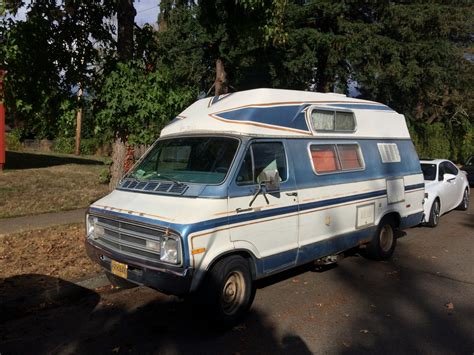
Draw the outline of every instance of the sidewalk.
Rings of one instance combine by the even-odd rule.
[[[54,226],[75,223],[83,223],[85,220],[85,216],[86,208],[76,210],[57,212],[48,213],[30,216],[26,216],[10,218],[0,219],[0,234],[10,234],[30,230],[46,228]]]

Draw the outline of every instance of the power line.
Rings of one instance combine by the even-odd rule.
[[[136,14],[148,11],[153,9],[159,7],[159,5],[155,5],[155,6],[142,10],[136,12],[138,13]]]

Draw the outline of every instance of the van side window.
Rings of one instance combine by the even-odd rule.
[[[261,183],[259,177],[262,172],[269,171],[278,170],[281,181],[285,181],[287,178],[287,172],[286,157],[283,144],[279,142],[257,142],[251,144],[247,151],[236,179],[237,185],[248,185]]]
[[[340,168],[336,153],[336,149],[335,145],[311,145],[311,156],[313,163],[314,168],[317,173],[325,173],[332,172],[340,170]]]
[[[364,164],[360,148],[357,144],[314,144],[310,146],[310,151],[313,168],[316,174],[322,174],[343,171],[359,170],[364,169]]]
[[[397,144],[395,143],[377,143],[378,148],[382,161],[382,163],[394,163],[401,162],[401,159]]]
[[[311,121],[314,131],[330,131],[351,132],[355,131],[356,125],[354,113],[350,112],[339,111],[325,110],[311,110]]]

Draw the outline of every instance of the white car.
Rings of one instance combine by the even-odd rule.
[[[425,185],[424,217],[423,222],[430,227],[437,227],[440,216],[445,213],[456,208],[463,210],[467,210],[469,203],[469,186],[466,173],[455,166],[451,161],[442,159],[426,159],[420,161],[422,170],[424,175]]]

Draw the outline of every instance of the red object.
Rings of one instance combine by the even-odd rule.
[[[5,163],[5,110],[3,102],[3,77],[5,72],[2,70],[0,70],[0,171],[2,171]]]
[[[313,162],[316,172],[320,173],[336,171],[339,170],[337,164],[334,148],[335,147],[322,145],[320,146],[316,146],[312,147],[311,153]]]

